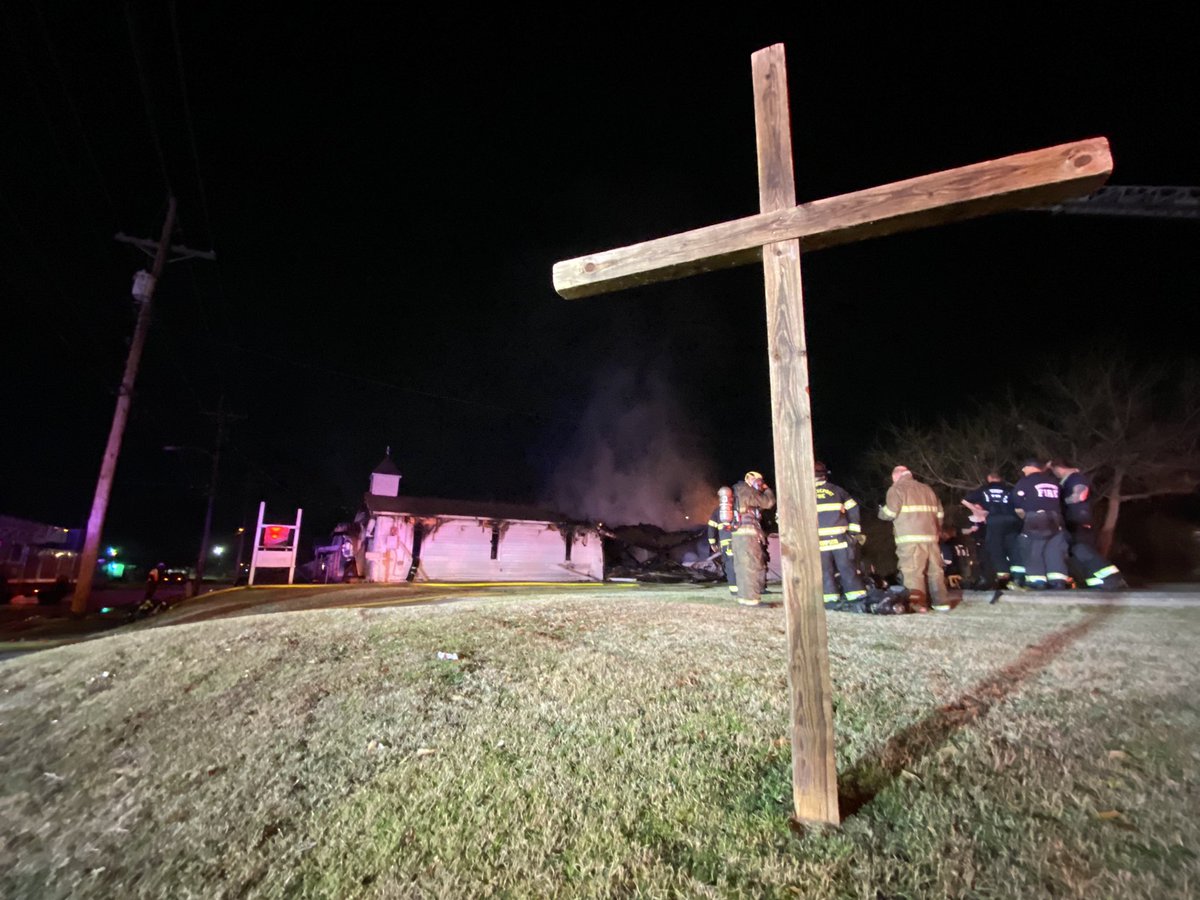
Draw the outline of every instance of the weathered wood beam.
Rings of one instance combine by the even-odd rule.
[[[1006,210],[1050,204],[1089,193],[1105,182],[1113,168],[1108,139],[1098,137],[993,160],[756,215],[620,248],[560,262],[553,267],[553,286],[563,298],[574,299],[761,261],[763,245],[800,238],[804,252]]]
[[[793,808],[797,821],[808,824],[839,824],[839,813],[827,628],[823,598],[816,495],[813,486],[814,456],[799,241],[794,238],[763,247],[774,450],[783,596],[788,649],[788,682],[791,694],[791,727]],[[764,212],[796,206],[784,46],[779,44],[752,54],[759,181],[760,207]]]

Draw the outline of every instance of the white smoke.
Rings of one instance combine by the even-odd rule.
[[[698,445],[696,424],[687,420],[663,378],[657,375],[638,376],[625,370],[601,379],[560,464],[550,478],[549,504],[575,518],[604,522],[609,525],[654,524],[670,531],[703,525],[716,504],[717,481],[712,474],[713,466]]]

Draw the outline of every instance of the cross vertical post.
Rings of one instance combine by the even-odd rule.
[[[815,457],[812,434],[799,239],[791,239],[763,245],[762,253],[765,287],[774,448],[782,579],[788,651],[788,681],[790,689],[793,805],[796,819],[808,823],[839,823],[833,728],[832,695],[818,543],[816,499],[812,486]],[[784,46],[780,43],[752,54],[761,213],[770,213],[796,206]]]

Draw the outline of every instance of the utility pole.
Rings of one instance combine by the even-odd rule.
[[[211,455],[212,463],[207,507],[199,553],[196,566],[196,592],[198,593],[202,582],[211,539],[211,529],[221,450],[225,434],[226,422],[233,420],[242,419],[246,416],[231,414],[224,409],[224,394],[219,399],[218,408],[215,413],[205,411],[204,415],[215,419],[217,423],[217,431],[214,449]]]
[[[147,252],[154,246],[154,262],[150,272],[139,270],[134,279],[133,296],[139,307],[134,333],[102,462],[87,526],[77,582],[71,605],[71,614],[76,617],[85,615],[95,572],[104,522],[124,433],[130,410],[134,385],[150,324],[153,295],[172,249],[184,251],[184,258],[195,256],[212,259],[216,254],[191,251],[186,248],[172,248],[169,243],[175,222],[176,199],[169,195],[167,211],[160,240],[156,246],[151,241],[129,238],[119,232],[117,240],[133,244]]]
[[[244,552],[244,544],[246,529],[244,525],[237,528],[238,543],[234,571],[234,583],[235,587],[240,579],[241,568]],[[246,521],[244,515],[242,521]]]

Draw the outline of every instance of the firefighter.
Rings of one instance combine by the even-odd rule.
[[[711,553],[720,556],[731,596],[737,597],[736,574],[732,542],[733,534],[736,525],[732,489],[723,485],[718,491],[718,505],[709,518],[707,530],[707,537]]]
[[[760,605],[760,598],[765,588],[765,554],[766,536],[762,526],[761,510],[775,508],[775,495],[758,471],[750,471],[733,489],[736,523],[732,539],[732,546],[736,572],[736,597],[739,604],[750,606]]]
[[[879,510],[879,518],[893,523],[898,561],[904,585],[910,593],[910,604],[915,612],[928,612],[930,601],[936,610],[943,611],[950,609],[938,543],[944,514],[940,500],[929,486],[917,481],[906,466],[898,465],[892,471],[892,487],[888,490],[885,503]]]
[[[941,559],[944,577],[949,588],[954,589],[961,587],[963,577],[960,573],[962,555],[962,545],[957,542],[955,528],[943,526],[939,534],[939,551]]]
[[[847,601],[862,600],[866,595],[866,588],[856,568],[855,556],[849,542],[857,544],[862,535],[859,505],[842,487],[828,482],[828,470],[825,464],[817,461],[814,468],[818,519],[818,531],[823,583],[823,597],[826,604],[836,603],[843,592]]]
[[[156,593],[159,586],[164,582],[167,569],[165,562],[160,562],[147,572],[146,587],[143,601],[135,608],[129,612],[128,617],[130,621],[155,613],[167,607],[164,600],[155,598]]]
[[[1097,549],[1094,535],[1091,483],[1077,468],[1070,466],[1062,459],[1055,459],[1050,464],[1051,472],[1059,481],[1069,548],[1069,556],[1077,563],[1084,574],[1085,582],[1088,587],[1109,590],[1120,590],[1128,587],[1116,566],[1107,561]]]
[[[166,572],[166,564],[160,561],[157,565],[149,569],[146,576],[145,589],[143,601],[153,601]]]
[[[983,555],[987,568],[987,573],[994,589],[1003,587],[1012,579],[1023,580],[1024,566],[1018,562],[1017,553],[1018,538],[1022,530],[1022,523],[1013,508],[1010,484],[1006,484],[998,472],[988,472],[985,484],[966,495],[963,504],[974,513],[982,511],[984,518]]]
[[[1036,459],[1030,458],[1022,466],[1023,476],[1012,489],[1013,510],[1024,521],[1019,540],[1020,554],[1025,569],[1024,576],[1026,586],[1032,590],[1065,589],[1070,586],[1067,570],[1067,540],[1064,532],[1060,501],[1060,486],[1051,474],[1044,471],[1043,464]]]
[[[983,578],[980,560],[973,537],[974,528],[959,528],[943,524],[939,539],[939,547],[943,562],[943,568],[947,584],[952,592],[963,588],[972,589],[982,589],[992,583]]]

